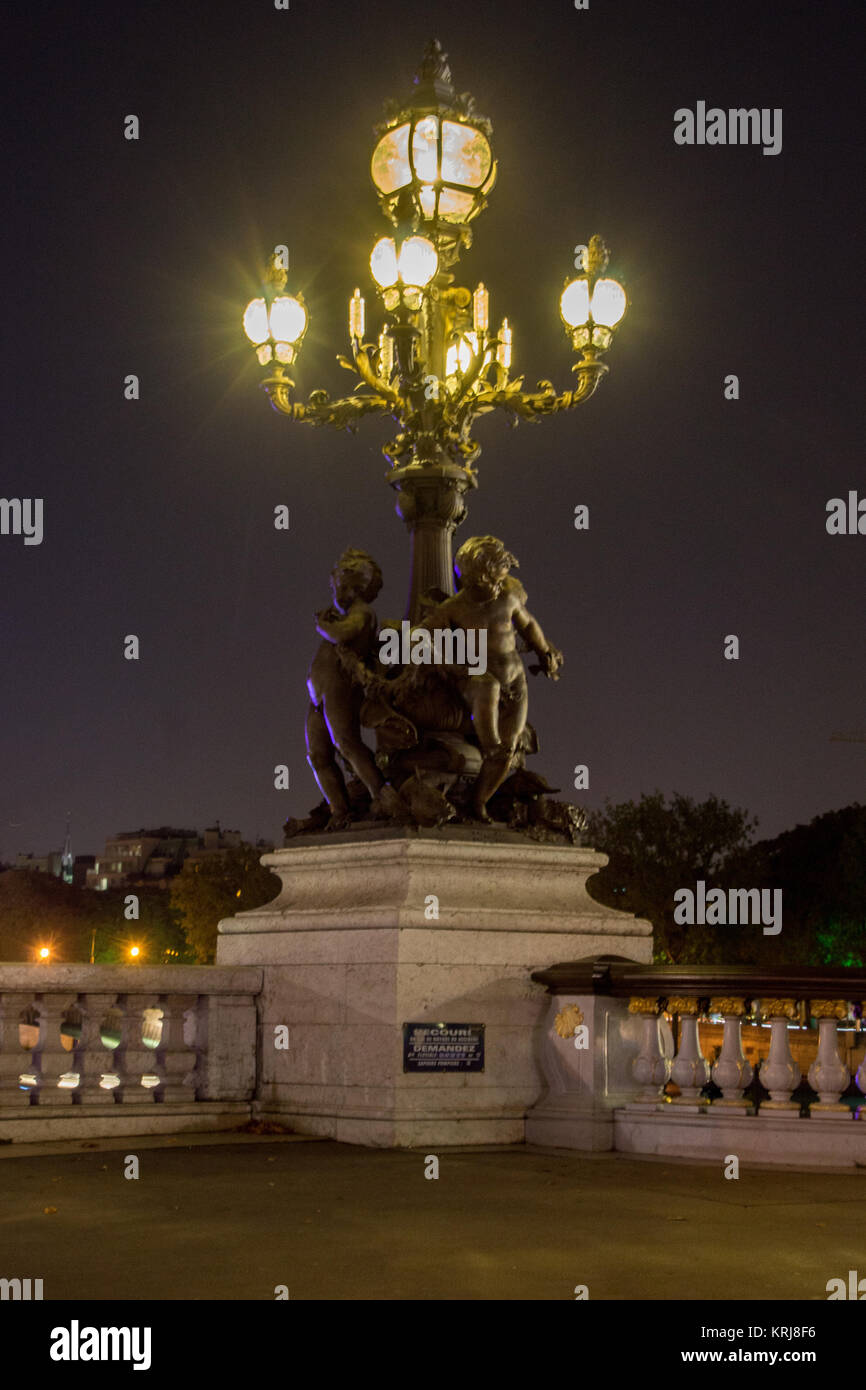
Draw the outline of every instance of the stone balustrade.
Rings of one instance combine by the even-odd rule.
[[[866,1112],[866,1060],[850,1069],[840,1052],[840,1028],[859,1035],[866,990],[866,970],[795,967],[763,972],[751,967],[661,967],[603,958],[552,967],[532,975],[551,993],[551,1017],[546,1037],[544,1067],[550,1089],[527,1116],[527,1140],[581,1148],[610,1148],[693,1157],[714,1155],[723,1151],[767,1162],[845,1165],[866,1162]],[[754,1069],[743,1050],[743,1026],[757,1027],[764,1041],[758,1066]],[[578,1011],[587,1025],[583,1041],[564,1037],[557,1021]],[[701,1028],[711,1022],[723,1024],[722,1043],[708,1056],[701,1048]],[[791,1049],[791,1037],[812,1041],[811,1062],[803,1075]],[[852,1105],[841,1100],[853,1083],[861,1093]]]
[[[0,1140],[33,1140],[233,1127],[249,1116],[256,1085],[257,998],[262,990],[262,970],[255,967],[42,965],[0,964]]]

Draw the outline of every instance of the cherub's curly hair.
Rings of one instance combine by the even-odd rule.
[[[332,575],[339,569],[347,570],[357,579],[358,595],[364,602],[370,602],[378,595],[383,583],[383,577],[380,567],[369,553],[357,548],[349,548],[343,552],[333,570]]]
[[[507,551],[503,543],[492,535],[469,538],[459,549],[454,561],[454,569],[460,581],[460,587],[465,587],[479,581],[491,578],[492,574],[504,564],[510,569],[519,567],[519,563],[514,555]]]

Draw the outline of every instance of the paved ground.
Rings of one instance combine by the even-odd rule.
[[[185,1136],[120,1141],[0,1150],[0,1277],[43,1277],[45,1299],[273,1299],[275,1285],[287,1284],[291,1299],[572,1300],[576,1284],[587,1284],[591,1299],[826,1299],[826,1280],[857,1268],[866,1275],[866,1173],[797,1173],[755,1168],[727,1181],[718,1167],[615,1155],[575,1155],[524,1149],[441,1150],[439,1180],[425,1179],[423,1152],[372,1150],[295,1137]],[[126,1154],[139,1155],[139,1180],[123,1178]]]

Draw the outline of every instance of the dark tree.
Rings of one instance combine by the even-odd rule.
[[[589,892],[600,902],[648,918],[654,926],[654,957],[658,962],[691,963],[732,960],[741,957],[744,929],[678,925],[674,920],[674,893],[680,888],[694,889],[698,878],[710,885],[724,887],[734,866],[739,865],[750,845],[750,837],[758,821],[714,796],[701,803],[675,793],[667,801],[660,791],[590,813],[586,842],[609,855],[609,865],[588,881]]]
[[[199,963],[212,963],[216,953],[218,921],[239,912],[263,905],[276,897],[281,888],[280,879],[259,864],[261,849],[248,843],[198,861],[186,861],[182,871],[173,881],[171,892],[171,905],[177,912],[188,944]]]

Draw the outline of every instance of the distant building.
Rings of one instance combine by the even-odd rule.
[[[196,830],[179,830],[168,827],[120,833],[107,840],[104,853],[98,856],[86,875],[86,886],[101,891],[121,887],[140,885],[167,887],[186,861],[200,862],[240,846],[244,842],[239,830],[222,830],[218,821],[200,836]],[[273,846],[261,845],[262,852]]]
[[[194,862],[200,861],[234,848],[240,847],[243,842],[241,834],[238,830],[222,830],[217,820],[215,826],[205,829],[197,847],[189,852],[187,858]]]
[[[42,856],[35,856],[31,853],[21,853],[17,854],[14,867],[18,869],[60,876],[62,864],[62,851],[56,850]]]
[[[86,874],[86,886],[101,891],[137,884],[167,887],[171,878],[180,870],[187,853],[200,842],[197,831],[179,830],[164,826],[156,829],[141,829],[135,832],[122,832],[106,840],[105,851],[96,857],[94,867]]]
[[[42,873],[62,878],[64,882],[72,884],[74,880],[74,862],[71,850],[70,825],[70,817],[67,816],[65,843],[63,850],[50,851],[45,855],[35,856],[31,853],[18,853],[14,867],[20,870]]]

